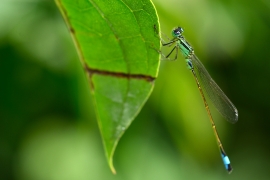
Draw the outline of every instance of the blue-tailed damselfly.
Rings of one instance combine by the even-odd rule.
[[[204,94],[206,93],[213,104],[216,108],[228,121],[232,123],[236,123],[238,119],[238,112],[236,108],[220,88],[211,77],[203,65],[194,53],[193,49],[185,39],[182,34],[183,30],[180,26],[172,30],[173,39],[166,43],[162,42],[162,46],[170,46],[174,44],[173,48],[167,56],[162,55],[168,59],[171,54],[175,51],[177,51],[173,60],[176,60],[178,56],[178,48],[181,52],[183,54],[186,61],[188,67],[191,71],[194,77],[199,90],[203,100],[208,115],[211,122],[212,126],[221,154],[222,159],[226,169],[230,174],[233,170],[228,157],[226,154],[221,142],[212,116],[207,102]]]

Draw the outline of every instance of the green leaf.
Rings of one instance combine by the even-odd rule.
[[[142,0],[138,1],[130,0],[55,0],[65,20],[74,40],[81,61],[87,73],[96,104],[96,112],[106,154],[110,168],[115,173],[112,159],[118,141],[139,112],[149,96],[153,88],[155,78],[157,77],[159,65],[159,55],[156,50],[160,48],[160,41],[154,27],[159,28],[158,18],[154,6],[150,0]]]

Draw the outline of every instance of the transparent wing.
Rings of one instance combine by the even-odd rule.
[[[219,112],[231,123],[236,123],[238,120],[238,112],[236,108],[233,104],[220,88],[216,83],[211,77],[207,71],[204,66],[200,61],[195,55],[191,55],[191,61],[195,71],[198,77],[198,79],[203,90],[207,95],[214,105]]]

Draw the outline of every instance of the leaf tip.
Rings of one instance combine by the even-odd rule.
[[[110,157],[109,164],[109,166],[113,174],[116,175],[116,171],[113,164],[113,159],[114,158]]]

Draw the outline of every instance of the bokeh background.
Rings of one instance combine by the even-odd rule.
[[[269,116],[270,104],[270,0],[264,0],[225,0],[153,0],[160,18],[162,31],[169,35],[172,28],[181,25],[185,30],[184,34],[212,76],[239,110],[239,122],[233,125],[229,123],[212,107],[212,112],[225,149],[231,160],[234,170],[229,176],[223,166],[212,130],[200,96],[191,73],[187,70],[183,57],[174,62],[162,61],[159,74],[154,91],[139,115],[125,134],[117,147],[114,162],[118,175],[112,175],[106,161],[96,120],[90,89],[66,26],[53,0],[0,0],[0,179],[7,180],[150,180],[177,179],[269,179],[270,173],[270,120]]]

